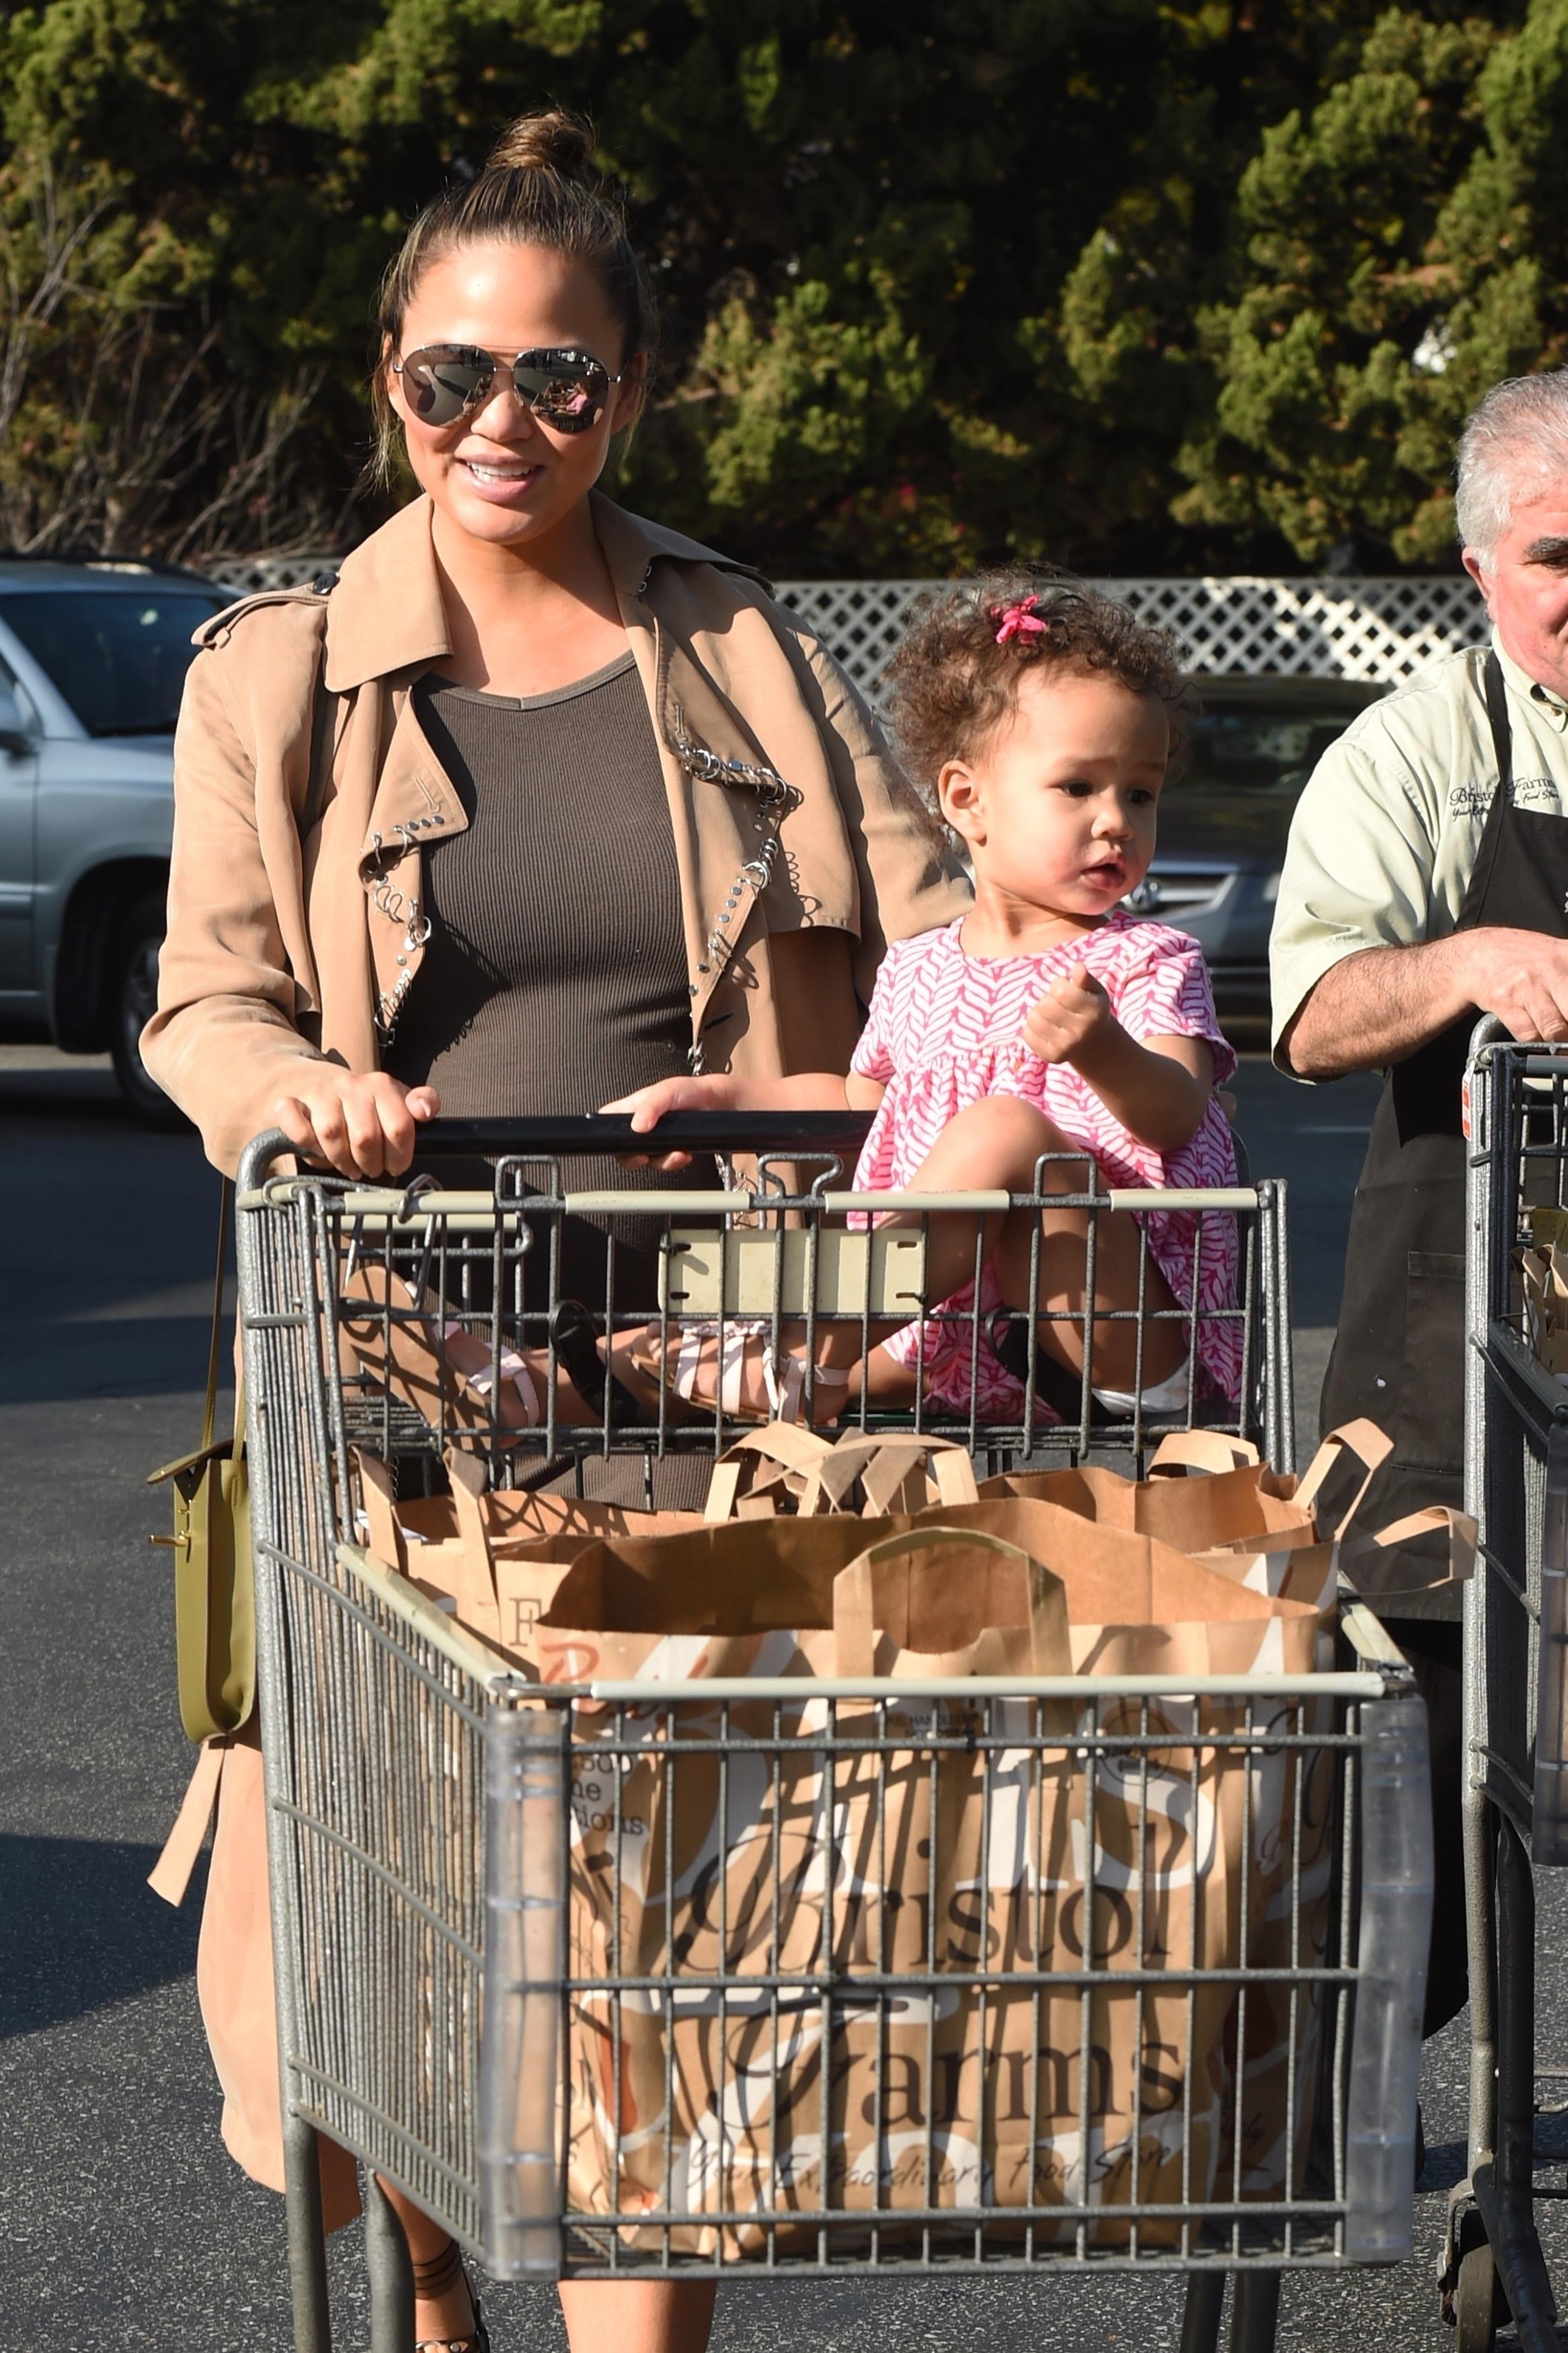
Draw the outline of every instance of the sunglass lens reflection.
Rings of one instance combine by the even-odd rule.
[[[405,363],[405,376],[415,412],[424,423],[437,426],[455,421],[483,396],[494,371],[474,360],[417,352]]]
[[[517,392],[536,417],[557,431],[571,434],[590,428],[602,415],[608,386],[604,370],[590,363],[551,364],[543,360],[532,364],[520,360],[513,371]]]

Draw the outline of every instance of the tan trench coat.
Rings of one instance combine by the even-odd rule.
[[[210,1158],[230,1173],[302,1061],[329,1056],[357,1071],[375,1068],[386,1015],[418,980],[422,844],[467,824],[459,800],[419,727],[410,687],[451,649],[430,536],[430,507],[419,499],[351,554],[330,597],[295,591],[246,600],[203,628],[174,744],[176,823],[158,1008],[142,1040],[148,1069],[199,1127]],[[770,597],[755,574],[595,497],[595,520],[655,723],[678,854],[693,1031],[705,1067],[763,1077],[847,1066],[886,942],[949,922],[970,900],[961,871],[890,755],[875,718],[818,641]],[[198,1994],[225,2099],[223,2137],[244,2169],[273,2189],[283,2184],[260,1762],[254,1728],[206,1750],[153,1885],[177,1903],[215,1802],[218,1814],[198,1958]],[[353,2162],[328,2143],[321,2147],[324,2220],[333,2229],[359,2211]]]
[[[142,1040],[148,1070],[200,1129],[210,1157],[231,1172],[248,1138],[267,1127],[300,1060],[329,1056],[357,1071],[374,1069],[387,1015],[419,979],[423,845],[467,825],[459,800],[419,726],[411,685],[450,650],[426,499],[418,499],[348,557],[330,597],[298,591],[246,600],[203,628],[175,741],[175,831],[158,1008]],[[693,1031],[706,1067],[760,1078],[847,1065],[886,943],[950,921],[969,897],[959,866],[890,756],[879,723],[822,645],[746,569],[594,496],[595,518],[656,728],[679,861]],[[315,794],[310,786],[313,732],[320,745]]]

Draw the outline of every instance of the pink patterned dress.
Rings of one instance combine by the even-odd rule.
[[[1115,1016],[1134,1039],[1191,1035],[1210,1044],[1216,1088],[1235,1071],[1236,1054],[1220,1031],[1202,950],[1193,938],[1160,923],[1117,912],[1095,930],[1038,955],[991,959],[966,955],[960,939],[963,921],[890,944],[880,966],[867,1024],[853,1057],[852,1069],[887,1089],[857,1167],[858,1189],[890,1190],[907,1187],[945,1126],[958,1113],[984,1096],[1012,1093],[1036,1104],[1068,1139],[1092,1153],[1107,1186],[1207,1187],[1237,1183],[1229,1123],[1213,1097],[1195,1133],[1180,1152],[1166,1155],[1132,1138],[1071,1065],[1043,1063],[1022,1041],[1025,1016],[1046,988],[1081,964],[1107,992]],[[1196,1259],[1200,1309],[1235,1308],[1237,1257],[1235,1220],[1228,1214],[1153,1211],[1142,1217],[1152,1253],[1180,1304],[1191,1306]],[[927,1397],[966,1413],[971,1402],[973,1283],[943,1304],[942,1314],[964,1319],[912,1325],[886,1343],[890,1355],[911,1366],[922,1356]],[[1196,1346],[1201,1369],[1227,1398],[1238,1393],[1242,1349],[1238,1320],[1199,1323]],[[983,1343],[975,1402],[983,1419],[1011,1420],[1023,1412],[1023,1388]],[[1005,1303],[989,1269],[980,1293],[984,1313]]]

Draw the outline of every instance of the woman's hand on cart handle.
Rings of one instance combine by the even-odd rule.
[[[438,1116],[441,1100],[430,1086],[409,1087],[384,1073],[358,1074],[324,1060],[292,1094],[279,1099],[274,1109],[275,1119],[301,1154],[346,1177],[375,1180],[402,1175],[413,1159],[418,1127]]]
[[[683,1075],[656,1082],[599,1108],[603,1113],[630,1113],[634,1134],[650,1134],[664,1115],[680,1111],[716,1112],[757,1107],[740,1104],[738,1082],[725,1074]],[[656,1153],[620,1155],[620,1165],[627,1169],[652,1166],[668,1173],[690,1166],[691,1154],[677,1150],[661,1155]]]

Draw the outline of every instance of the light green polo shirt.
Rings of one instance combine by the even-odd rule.
[[[1293,817],[1269,944],[1275,1060],[1281,1034],[1313,987],[1341,958],[1373,946],[1418,944],[1448,935],[1455,928],[1499,779],[1484,694],[1485,646],[1442,657],[1394,693],[1366,709],[1322,756],[1305,788]],[[1507,685],[1515,806],[1551,814],[1568,811],[1568,705],[1530,678],[1504,651],[1492,632]]]

